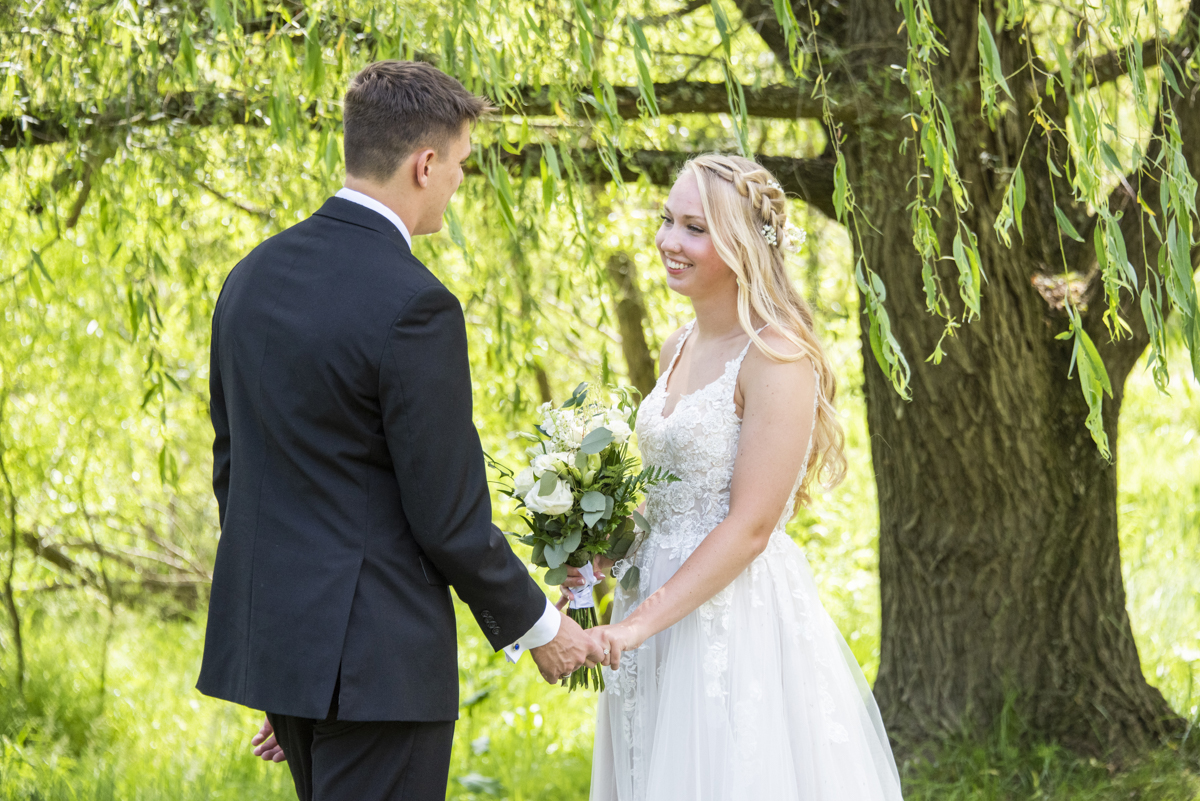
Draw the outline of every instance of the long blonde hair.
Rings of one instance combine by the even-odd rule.
[[[818,385],[812,452],[796,499],[802,504],[810,500],[808,488],[814,475],[821,475],[820,484],[831,488],[845,477],[844,434],[833,405],[836,395],[836,377],[824,349],[814,332],[812,311],[789,279],[785,258],[787,217],[785,193],[769,171],[750,159],[732,155],[709,154],[692,158],[681,168],[680,175],[690,171],[696,178],[708,227],[717,253],[737,276],[738,292],[737,304],[740,326],[767,357],[778,362],[791,362],[809,358],[817,371]],[[798,351],[793,354],[781,353],[767,344],[754,327],[752,313],[787,339]]]

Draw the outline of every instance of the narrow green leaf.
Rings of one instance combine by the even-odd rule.
[[[324,79],[325,70],[321,43],[319,39],[319,28],[315,23],[316,18],[314,15],[314,23],[307,34],[304,72],[306,83],[310,91],[315,95],[319,92]]]
[[[634,54],[638,72],[638,85],[640,94],[652,116],[658,116],[660,112],[657,104],[653,82],[649,70],[647,60],[650,55],[650,49],[641,26],[633,16],[628,16],[628,26],[631,32],[634,44]]]
[[[38,275],[38,271],[34,269],[35,265],[31,263],[27,269],[28,282],[33,293],[39,302],[44,304],[45,300]]]
[[[1023,224],[1023,211],[1026,201],[1026,190],[1025,179],[1022,168],[1018,165],[1014,171],[1013,182],[1014,214],[1014,219],[1019,233],[1024,241]]]
[[[1099,144],[1103,160],[1115,171],[1122,174],[1124,171],[1119,159],[1108,143],[1101,140]]]
[[[1007,83],[1003,70],[1000,56],[989,22],[981,12],[978,16],[979,38],[979,51],[984,64],[993,80],[1011,99],[1015,99],[1012,92]]]
[[[1056,204],[1054,211],[1059,228],[1063,234],[1078,242],[1084,242],[1084,240],[1060,208]]]
[[[1108,396],[1112,397],[1112,387],[1104,364],[1093,342],[1081,325],[1076,331],[1080,339],[1084,353],[1099,384]]]
[[[179,56],[176,63],[177,70],[190,86],[195,86],[198,81],[198,69],[195,49],[192,39],[192,31],[185,17],[182,23],[180,33],[180,45]]]
[[[833,200],[837,217],[839,221],[845,222],[847,190],[848,188],[846,163],[843,154],[838,150],[835,168]]]
[[[711,6],[715,24],[721,39],[721,42],[726,54],[726,58],[731,58],[731,37],[730,39],[731,26],[728,18],[721,4],[720,0],[711,0]]]
[[[47,270],[40,254],[37,250],[31,249],[32,258],[41,273],[52,286],[54,284],[54,280]]]
[[[549,144],[544,146],[543,155],[546,160],[550,172],[556,181],[562,181],[562,176],[555,147]]]
[[[545,156],[539,160],[539,167],[542,189],[543,208],[547,212],[551,211],[556,195],[556,183],[548,168]]]
[[[1159,64],[1164,76],[1172,90],[1179,96],[1182,97],[1183,93],[1180,88],[1176,78],[1175,71],[1165,59]]]

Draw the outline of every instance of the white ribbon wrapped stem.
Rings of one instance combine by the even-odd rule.
[[[579,569],[585,584],[581,587],[569,588],[570,599],[569,604],[572,609],[594,608],[593,587],[600,582],[594,575],[592,564],[589,562]]]

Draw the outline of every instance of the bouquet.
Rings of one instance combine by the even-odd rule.
[[[587,382],[576,388],[570,399],[556,409],[548,402],[539,409],[542,419],[536,433],[519,434],[536,444],[526,450],[531,464],[516,474],[500,465],[494,467],[513,484],[500,490],[515,501],[531,532],[519,540],[532,548],[532,563],[548,570],[543,581],[553,587],[566,581],[568,566],[580,569],[586,586],[570,589],[568,614],[584,629],[599,625],[591,593],[595,580],[590,562],[597,553],[616,560],[626,557],[639,531],[648,532],[649,526],[637,509],[642,491],[659,483],[679,480],[659,468],[639,469],[639,460],[627,452],[635,409],[629,398],[637,390],[617,389],[618,402],[608,407],[590,398]],[[604,690],[602,671],[599,667],[578,669],[569,677],[569,691],[581,686]],[[630,567],[622,577],[622,585],[628,589],[638,581],[637,567]]]

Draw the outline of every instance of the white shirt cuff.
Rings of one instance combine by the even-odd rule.
[[[561,613],[547,597],[546,608],[541,617],[517,642],[502,649],[509,662],[515,663],[526,650],[547,644],[557,636],[561,621]]]

